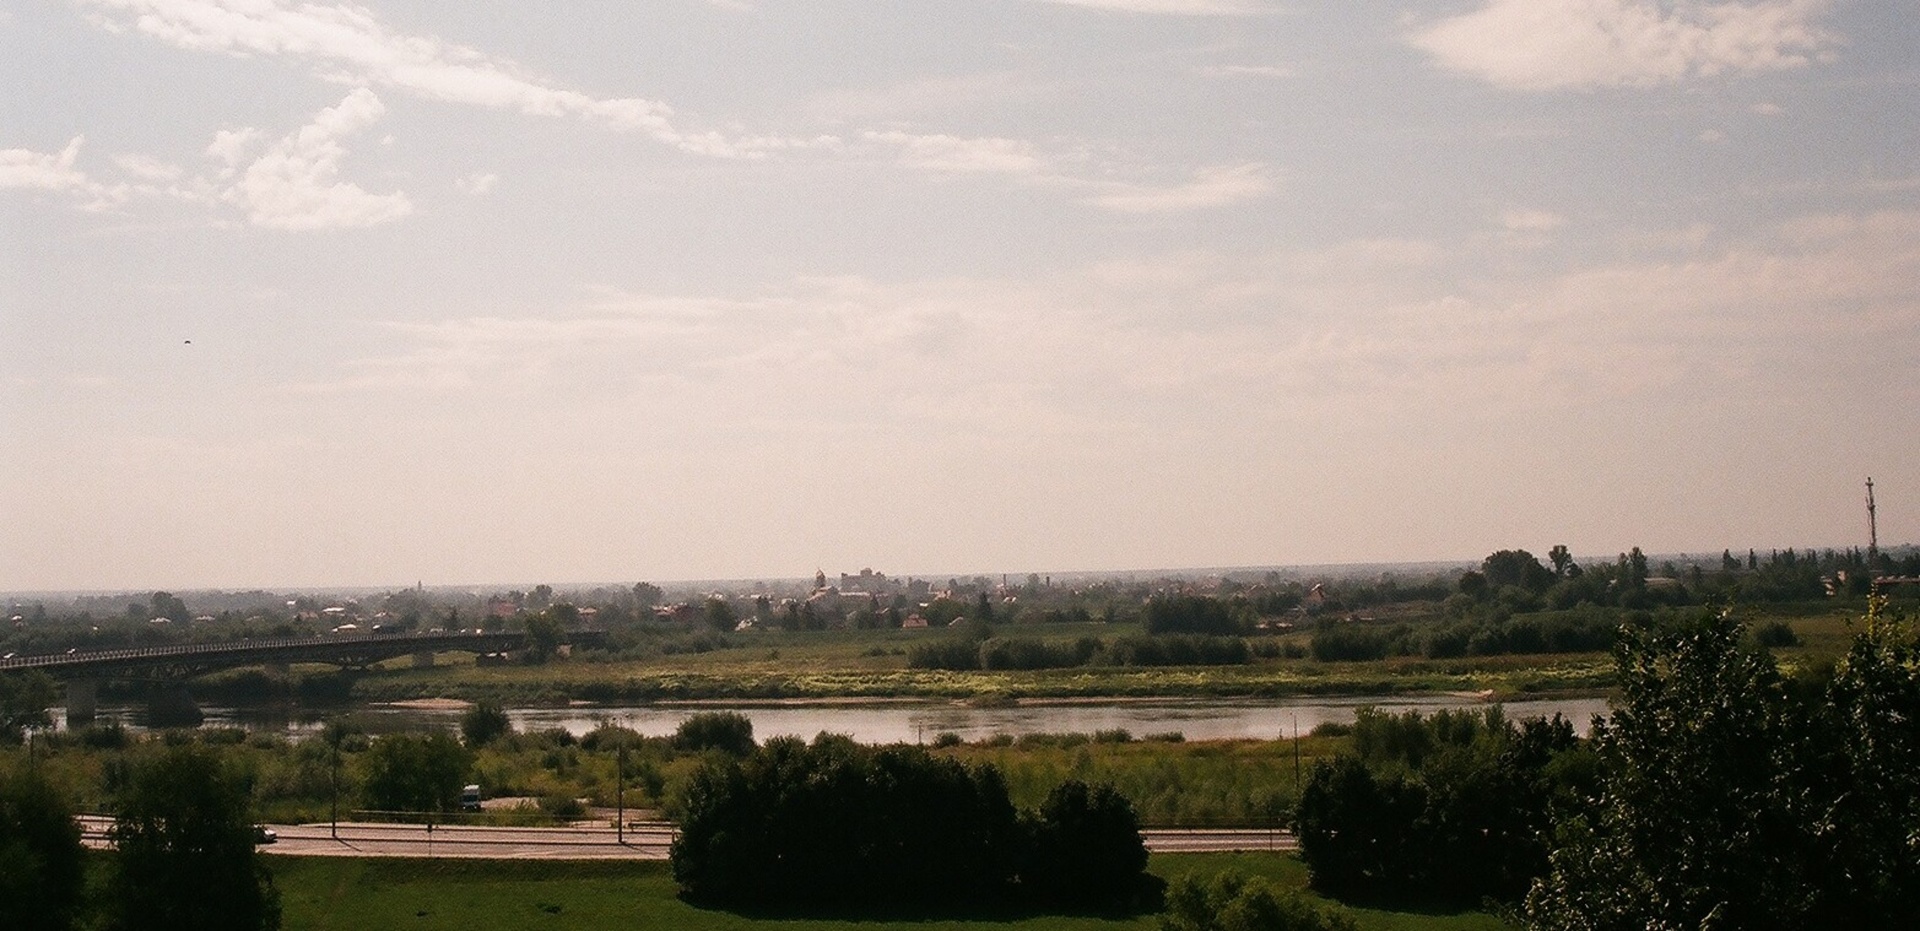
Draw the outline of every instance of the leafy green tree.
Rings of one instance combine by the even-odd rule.
[[[63,931],[74,926],[83,904],[84,865],[81,833],[70,806],[57,787],[35,768],[16,767],[0,771],[0,927],[20,931]]]
[[[659,586],[646,582],[637,582],[632,589],[636,608],[643,612],[659,605],[665,593]]]
[[[1823,865],[1828,890],[1822,896],[1821,916],[1835,928],[1920,927],[1920,635],[1911,622],[1888,614],[1885,598],[1872,598],[1863,631],[1857,635],[1829,685],[1826,712],[1816,723],[1812,736],[1831,739],[1806,781],[1823,788],[1832,800],[1829,814],[1816,823],[1818,832],[1831,843],[1816,862]]]
[[[1563,578],[1568,576],[1575,563],[1568,547],[1563,544],[1557,544],[1550,548],[1548,556],[1555,576]]]
[[[549,660],[556,654],[563,635],[563,626],[561,620],[550,610],[528,617],[526,623],[527,645],[526,657],[530,663],[543,663]]]
[[[443,812],[455,810],[474,755],[449,733],[434,732],[427,734],[396,734],[383,736],[375,740],[364,755],[365,776],[363,790],[367,804],[375,810],[413,812]]]
[[[676,749],[692,752],[715,750],[735,756],[745,756],[754,752],[755,746],[751,720],[737,712],[698,712],[682,721],[673,735],[673,744]]]
[[[734,631],[738,623],[738,615],[732,604],[726,598],[716,596],[707,598],[703,610],[703,618],[708,625],[723,633]]]
[[[1129,800],[1108,784],[1091,785],[1072,779],[1054,788],[1043,801],[1033,826],[1034,836],[1032,858],[1022,877],[1030,892],[1048,901],[1082,907],[1103,905],[1109,907],[1134,905],[1146,889],[1144,881],[1149,854],[1140,835],[1138,817]]]
[[[877,910],[886,913],[1002,909],[1020,892],[1045,892],[1055,901],[1089,902],[1060,893],[1090,896],[1092,885],[1073,890],[1051,883],[1013,806],[997,769],[971,766],[909,746],[865,748],[843,737],[822,735],[810,745],[793,738],[775,738],[746,759],[710,759],[690,780],[672,860],[674,876],[689,897],[715,904]],[[1126,863],[1130,880],[1140,883],[1144,857],[1137,830],[1125,835],[1116,829],[1132,821],[1131,807],[1115,795],[1083,786],[1060,793],[1037,823],[1055,835],[1052,850],[1083,862],[1065,864],[1110,893],[1120,888],[1113,863]],[[1111,894],[1092,903],[1110,908],[1126,900]],[[1116,842],[1110,847],[1096,846],[1102,837]]]
[[[144,931],[148,929],[194,929],[198,931],[270,931],[280,924],[280,898],[269,873],[256,854],[248,791],[242,778],[211,749],[191,744],[174,747],[137,765],[116,803],[116,822],[110,833],[117,852],[104,898],[105,926],[114,931]]]
[[[1357,931],[1358,926],[1351,914],[1340,908],[1323,906],[1294,891],[1264,879],[1251,878],[1234,871],[1226,871],[1204,880],[1189,873],[1176,879],[1166,893],[1166,909],[1160,920],[1161,931]]]
[[[159,591],[153,593],[150,599],[152,618],[163,618],[176,623],[185,623],[190,621],[192,616],[180,598],[167,592]]]
[[[1856,640],[1855,653],[1826,696],[1803,701],[1792,694],[1768,655],[1743,648],[1741,626],[1725,614],[1666,630],[1631,630],[1615,652],[1621,698],[1593,738],[1600,761],[1597,800],[1561,821],[1548,875],[1536,883],[1525,904],[1529,926],[1544,929],[1911,927],[1920,919],[1920,891],[1911,883],[1919,850],[1920,743],[1912,740],[1920,680],[1907,647],[1888,638]],[[1908,880],[1900,888],[1881,883],[1880,876]]]
[[[28,670],[20,673],[0,673],[0,744],[15,745],[21,743],[26,728],[49,728],[53,725],[49,709],[58,698],[57,687],[52,679],[39,670]]]
[[[481,699],[463,715],[461,723],[462,738],[468,748],[477,749],[512,732],[511,723],[500,702],[490,699]]]
[[[1541,565],[1537,558],[1525,550],[1501,550],[1489,555],[1482,562],[1481,573],[1490,589],[1497,590],[1507,585],[1534,592],[1543,592],[1554,580],[1556,573]]]

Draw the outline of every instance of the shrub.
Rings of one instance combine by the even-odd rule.
[[[482,699],[464,714],[461,721],[461,732],[464,741],[469,748],[479,748],[511,732],[511,724],[501,704],[493,699]]]
[[[1358,925],[1346,910],[1317,904],[1294,890],[1281,887],[1268,880],[1251,878],[1229,870],[1204,881],[1190,874],[1176,879],[1167,892],[1167,906],[1160,923],[1161,931],[1356,931]]]
[[[752,753],[755,747],[751,721],[738,712],[700,712],[689,717],[677,727],[673,740],[674,749],[692,752],[715,750],[735,756],[744,756]]]

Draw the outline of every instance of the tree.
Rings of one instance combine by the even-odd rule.
[[[137,765],[116,803],[116,820],[110,834],[117,851],[105,897],[106,927],[120,931],[161,928],[195,929],[199,931],[271,931],[280,925],[279,897],[270,874],[257,857],[247,789],[240,775],[225,765],[213,749],[183,744]]]
[[[35,768],[17,767],[0,771],[0,927],[20,931],[63,931],[74,926],[84,900],[84,853],[79,825],[74,821],[71,806],[56,787]]]
[[[57,687],[51,678],[36,669],[19,673],[0,673],[0,744],[17,745],[22,741],[25,729],[53,727],[49,709],[57,699]]]
[[[658,605],[664,596],[663,590],[658,586],[648,582],[637,582],[633,588],[636,609],[644,612]]]
[[[482,699],[463,715],[461,723],[462,738],[468,748],[477,749],[512,732],[511,722],[500,703],[491,699]]]
[[[1489,588],[1496,590],[1506,586],[1512,586],[1535,592],[1544,591],[1553,581],[1556,573],[1541,565],[1536,557],[1525,550],[1502,550],[1491,554],[1483,560],[1481,571]]]
[[[1558,544],[1549,549],[1549,557],[1554,575],[1561,578],[1567,577],[1571,568],[1574,564],[1569,548],[1563,544]]]
[[[158,591],[151,594],[150,603],[153,618],[162,618],[177,623],[185,623],[190,621],[192,616],[180,598],[164,591]]]
[[[1525,904],[1530,927],[1545,929],[1736,928],[1908,928],[1920,923],[1920,707],[1920,652],[1911,633],[1879,616],[1877,603],[1847,658],[1825,690],[1784,681],[1769,655],[1742,647],[1742,627],[1725,614],[1666,631],[1630,630],[1615,653],[1622,700],[1593,736],[1601,764],[1596,800],[1561,820],[1548,874],[1536,883]]]
[[[562,623],[552,610],[528,617],[526,623],[527,646],[526,657],[528,661],[536,664],[548,661],[556,654],[563,635]]]
[[[675,749],[693,752],[715,750],[734,756],[744,756],[754,752],[755,746],[751,720],[737,712],[698,712],[679,723],[673,738]]]
[[[448,733],[434,732],[427,734],[398,734],[382,736],[373,742],[365,755],[366,772],[364,790],[367,804],[375,810],[407,812],[443,812],[455,809],[473,759],[472,753]]]
[[[671,853],[673,874],[689,898],[724,905],[914,910],[990,907],[1007,896],[1019,863],[1022,836],[1004,783],[992,766],[972,767],[909,745],[872,749],[824,733],[810,745],[789,737],[775,738],[746,759],[711,759],[689,779],[680,830]]]
[[[1131,905],[1144,890],[1143,881],[1149,855],[1140,836],[1138,818],[1129,800],[1108,784],[1089,785],[1072,779],[1054,788],[1041,804],[1035,824],[1031,866],[1023,876],[1032,893],[1047,901],[1083,907]]]
[[[708,625],[723,633],[734,631],[738,622],[738,615],[731,603],[725,597],[713,596],[706,600],[703,610],[703,618]]]

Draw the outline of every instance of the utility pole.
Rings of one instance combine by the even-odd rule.
[[[1870,543],[1868,552],[1869,566],[1871,572],[1871,565],[1877,558],[1877,521],[1876,506],[1874,496],[1874,482],[1870,476],[1866,481],[1866,504],[1869,517]]]
[[[330,837],[337,842],[339,785],[339,774],[340,768],[338,735],[334,734],[329,741],[331,745],[331,783]]]

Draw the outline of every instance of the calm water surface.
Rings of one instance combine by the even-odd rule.
[[[845,734],[862,743],[928,742],[949,731],[971,742],[1001,734],[1066,733],[1125,730],[1137,738],[1177,732],[1189,740],[1248,738],[1272,739],[1303,735],[1322,723],[1351,724],[1359,707],[1370,706],[1392,712],[1487,707],[1473,698],[1450,696],[1381,696],[1250,701],[1213,699],[1035,704],[985,708],[945,703],[909,702],[809,704],[801,703],[714,703],[592,707],[507,709],[514,727],[523,730],[562,728],[579,736],[608,721],[650,736],[669,736],[688,716],[705,711],[735,711],[751,719],[757,740],[789,734],[809,739],[821,732]],[[462,711],[369,705],[352,713],[372,731],[458,727]],[[1573,698],[1508,702],[1503,705],[1508,718],[1565,716],[1585,736],[1593,716],[1607,714],[1605,698]],[[207,726],[242,726],[257,730],[280,730],[297,735],[317,731],[320,722],[228,708],[205,708]],[[139,715],[129,708],[102,709],[101,717],[138,727]]]

